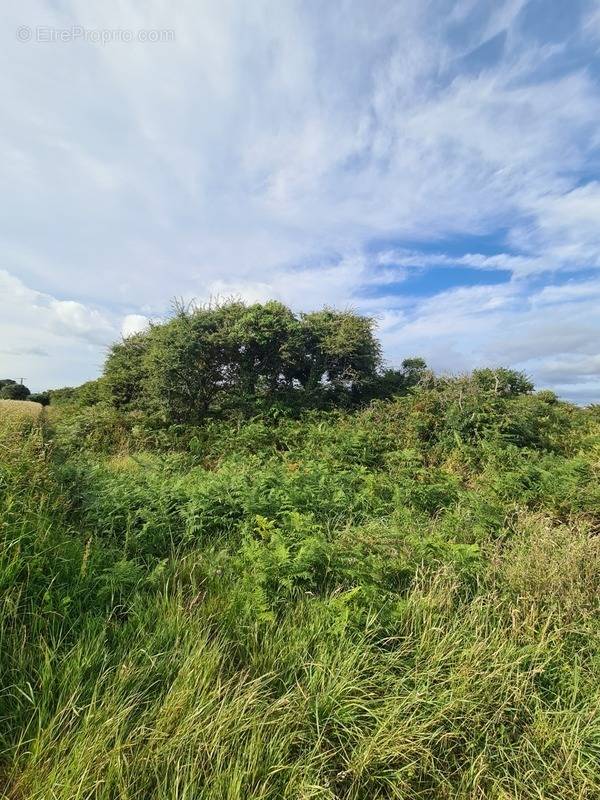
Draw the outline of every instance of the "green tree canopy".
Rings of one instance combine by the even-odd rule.
[[[23,400],[27,400],[31,392],[25,385],[11,381],[7,381],[4,386],[0,389],[0,399]]]
[[[381,366],[380,346],[374,335],[374,320],[348,311],[324,310],[308,314],[296,314],[277,301],[249,305],[235,301],[221,305],[200,307],[179,305],[171,319],[125,339],[112,347],[106,362],[104,378],[108,396],[113,404],[122,408],[144,407],[158,411],[166,419],[178,422],[197,421],[210,412],[230,408],[254,408],[258,404],[285,402],[306,406],[323,405],[356,395],[358,388],[377,377]]]

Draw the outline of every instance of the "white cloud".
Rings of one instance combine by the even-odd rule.
[[[532,291],[528,284],[517,281],[497,286],[462,288],[450,290],[420,301],[409,312],[401,309],[396,319],[392,313],[383,318],[380,328],[386,350],[396,361],[405,354],[423,355],[433,367],[444,371],[459,372],[476,366],[491,365],[513,366],[522,369],[532,376],[537,385],[560,388],[564,395],[582,402],[593,398],[591,394],[594,384],[600,386],[600,316],[597,311],[600,294],[600,280],[568,283],[561,294],[558,286]]]
[[[0,348],[0,373],[5,377],[24,377],[27,384],[35,391],[68,382],[79,382],[96,376],[104,358],[105,346],[116,336],[115,322],[97,309],[72,300],[61,300],[30,288],[17,278],[0,269],[0,317],[2,329]]]
[[[598,8],[596,4],[592,4],[592,9],[586,17],[582,26],[582,31],[584,35],[596,40],[600,41],[600,8]]]
[[[148,327],[150,320],[146,316],[138,314],[127,314],[123,320],[121,328],[121,335],[126,338],[136,333],[142,332]]]

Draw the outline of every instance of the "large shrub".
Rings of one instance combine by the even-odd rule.
[[[50,395],[48,391],[43,391],[45,392],[32,393],[28,398],[31,402],[35,402],[47,407],[50,403]]]
[[[13,382],[5,384],[0,390],[0,399],[19,400],[27,400],[32,392],[24,385]]]
[[[295,314],[281,303],[273,301],[249,306],[239,302],[207,307],[178,307],[172,318],[113,345],[106,363],[104,377],[110,401],[118,408],[142,408],[160,412],[166,421],[195,423],[212,413],[234,409],[254,411],[277,405],[301,407],[315,407],[346,403],[359,396],[361,387],[371,384],[378,377],[381,364],[380,346],[373,333],[374,321],[349,311],[326,310],[309,314]]]

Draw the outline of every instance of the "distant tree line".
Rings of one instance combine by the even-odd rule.
[[[12,379],[6,378],[0,380],[0,399],[20,400],[21,401],[27,400],[40,403],[47,406],[50,402],[49,392],[35,393],[31,393],[30,389],[22,383]]]

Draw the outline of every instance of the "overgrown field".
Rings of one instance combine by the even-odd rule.
[[[462,379],[354,411],[313,412],[293,418],[209,421],[197,427],[156,428],[140,413],[119,412],[101,403],[86,409],[51,412],[42,422],[0,415],[0,796],[9,800],[109,800],[400,799],[595,800],[600,797],[600,620],[600,414],[561,403],[549,392],[504,398]]]

